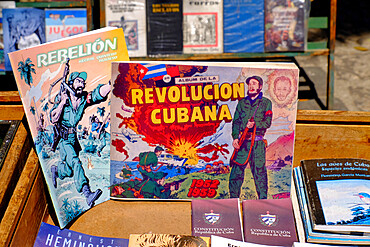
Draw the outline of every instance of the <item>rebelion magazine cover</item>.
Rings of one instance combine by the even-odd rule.
[[[110,115],[109,106],[111,86],[111,62],[115,60],[128,60],[128,55],[122,29],[110,27],[74,36],[15,52],[9,54],[14,74],[32,136],[57,217],[61,228],[65,227],[67,223],[94,205],[109,199],[109,170],[110,152],[109,146],[110,140]]]

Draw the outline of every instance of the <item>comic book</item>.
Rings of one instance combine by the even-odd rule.
[[[45,9],[45,18],[46,40],[47,42],[75,35],[81,33],[87,32],[87,13],[86,9],[72,8],[68,9],[64,8],[62,9]]]
[[[112,72],[111,137],[111,198],[162,199],[213,199],[234,198],[247,199],[284,198],[289,197],[297,106],[298,78],[298,68],[292,63],[230,63],[172,62],[112,62]]]
[[[58,219],[60,227],[64,228],[66,224],[83,212],[95,205],[109,199],[109,170],[110,151],[109,147],[110,139],[109,133],[110,117],[109,105],[111,88],[110,81],[111,62],[115,60],[128,60],[128,55],[122,29],[110,27],[85,33],[15,52],[9,54],[15,78],[38,156]]]

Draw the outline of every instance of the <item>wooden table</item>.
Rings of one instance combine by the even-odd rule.
[[[8,165],[11,164],[14,171],[20,170],[14,164],[21,160],[25,163],[21,166],[19,179],[10,198],[4,198],[10,201],[0,224],[0,246],[32,246],[36,237],[40,223],[44,221],[52,224],[56,224],[53,208],[48,203],[47,193],[36,155],[29,143],[29,138],[22,124],[20,128],[19,139],[15,139],[6,161]],[[110,237],[128,238],[130,233],[156,233],[191,234],[191,203],[182,201],[170,202],[108,201],[94,207],[82,215],[67,228],[91,235]],[[297,118],[294,159],[293,163],[296,167],[302,159],[319,158],[344,158],[348,157],[370,159],[370,112],[320,111],[299,110]],[[16,157],[23,157],[26,153],[26,157],[21,159]]]

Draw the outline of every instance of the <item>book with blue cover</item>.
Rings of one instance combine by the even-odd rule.
[[[32,47],[40,44],[45,43],[46,39],[45,34],[45,21],[44,10],[33,8],[16,8],[14,9],[3,9],[3,28],[5,69],[7,71],[11,71],[12,69],[9,59],[8,53]]]
[[[96,236],[85,234],[67,229],[60,229],[59,227],[55,226],[42,222],[36,239],[33,247],[59,246],[108,246],[123,247],[127,247],[129,243],[128,239],[119,238],[103,237]]]
[[[231,0],[223,0],[224,22],[224,51],[225,53],[264,52],[264,0],[241,0],[237,1]]]
[[[70,9],[45,9],[46,38],[47,42],[75,35],[81,33],[87,32],[87,13],[86,9]]]
[[[4,1],[0,2],[0,73],[6,74],[5,73],[4,55],[4,51],[3,34],[3,22],[2,13],[2,9],[9,8],[15,8],[15,1]]]

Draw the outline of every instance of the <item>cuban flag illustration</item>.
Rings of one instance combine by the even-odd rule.
[[[141,80],[152,79],[156,81],[161,80],[166,76],[169,75],[170,77],[179,76],[179,70],[177,66],[171,67],[166,68],[166,64],[138,64],[139,68],[140,78]]]
[[[277,218],[276,215],[270,215],[268,210],[267,213],[263,215],[260,215],[261,220],[264,224],[268,226],[272,226],[275,222]]]
[[[213,210],[211,210],[211,213],[205,213],[204,216],[207,221],[211,224],[213,225],[214,224],[220,219],[220,214],[213,213]]]

